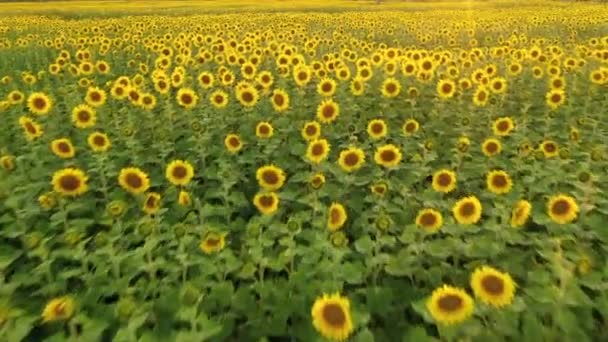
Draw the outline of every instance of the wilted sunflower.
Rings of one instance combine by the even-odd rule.
[[[559,154],[559,149],[557,143],[551,140],[546,140],[541,143],[540,148],[546,158],[550,158],[557,157]]]
[[[416,225],[420,228],[427,233],[435,233],[440,229],[443,224],[443,218],[442,214],[438,211],[434,209],[424,209],[419,211],[416,218]]]
[[[91,149],[95,152],[104,152],[108,150],[111,146],[111,143],[108,136],[104,133],[98,132],[93,132],[88,136],[87,141]]]
[[[456,202],[452,209],[454,217],[459,224],[475,224],[480,220],[482,211],[482,206],[479,200],[474,196],[469,196],[461,199]]]
[[[389,168],[397,166],[401,161],[402,155],[398,147],[392,144],[389,144],[378,147],[374,155],[374,161],[379,165]]]
[[[444,80],[440,80],[437,85],[437,92],[440,98],[444,99],[448,99],[453,97],[456,91],[456,85],[453,80],[445,79]]]
[[[367,126],[367,132],[369,136],[373,139],[379,139],[386,136],[388,132],[388,129],[386,124],[384,120],[380,119],[372,119],[374,120],[370,120]]]
[[[472,298],[462,289],[446,285],[443,286],[433,291],[431,297],[427,300],[426,305],[427,309],[435,321],[441,324],[448,325],[460,323],[468,319],[472,314],[474,310],[474,303]]]
[[[209,95],[209,100],[212,105],[216,108],[222,108],[226,107],[229,101],[229,98],[227,93],[219,89],[214,91]]]
[[[89,105],[93,107],[99,107],[103,105],[106,101],[107,96],[105,91],[97,87],[89,87],[85,96],[85,102]]]
[[[44,115],[48,114],[52,107],[52,102],[50,98],[46,94],[38,92],[35,92],[30,95],[27,100],[27,106],[30,112],[37,115]]]
[[[326,97],[330,97],[334,95],[336,91],[337,86],[336,81],[330,78],[326,77],[322,78],[317,85],[317,93],[322,96]]]
[[[550,198],[547,205],[548,214],[553,221],[559,224],[565,224],[569,223],[573,221],[578,217],[579,207],[574,198],[570,196],[563,194],[558,194]]]
[[[150,181],[148,175],[139,168],[132,167],[122,168],[118,177],[118,181],[121,187],[128,192],[134,194],[139,194],[144,192],[148,190],[150,186]]]
[[[182,206],[186,207],[190,206],[192,202],[191,199],[190,193],[186,191],[182,190],[181,190],[178,195],[178,204]]]
[[[500,308],[511,304],[513,300],[515,291],[515,284],[510,275],[499,271],[489,266],[481,266],[475,270],[471,276],[470,284],[476,297],[480,299],[485,303]]]
[[[499,136],[506,136],[510,135],[510,134],[514,128],[515,127],[513,121],[510,117],[503,117],[495,120],[492,127],[494,135]]]
[[[394,78],[388,78],[383,81],[381,88],[381,92],[383,97],[388,98],[392,98],[397,97],[400,93],[401,89],[401,85],[399,81]]]
[[[333,232],[334,231],[341,229],[344,225],[348,217],[345,208],[342,204],[334,202],[329,208],[328,212],[327,225],[329,230]]]
[[[72,121],[76,127],[84,129],[91,127],[95,125],[97,116],[95,110],[87,104],[82,104],[75,107],[72,111]]]
[[[310,162],[314,164],[318,164],[327,159],[330,149],[330,145],[326,139],[317,139],[309,142],[306,153],[306,157]]]
[[[199,245],[199,248],[206,254],[212,254],[221,251],[225,246],[225,241],[226,233],[222,234],[217,233],[213,232],[208,232]]]
[[[227,150],[231,153],[236,153],[242,149],[243,145],[239,136],[235,134],[229,134],[225,137],[224,142],[224,144]]]
[[[357,170],[361,168],[365,162],[365,155],[362,149],[358,148],[352,147],[347,149],[340,152],[338,162],[340,166],[344,171],[348,172],[352,172]]]
[[[256,174],[256,178],[260,187],[267,191],[274,191],[279,189],[283,186],[286,179],[285,172],[280,168],[276,166],[272,165],[266,165],[257,169]]]
[[[193,89],[187,88],[180,88],[177,93],[176,98],[179,105],[186,109],[190,109],[195,107],[197,103],[199,98],[195,91]]]
[[[336,103],[331,99],[327,99],[322,101],[317,108],[317,112],[316,112],[318,120],[323,123],[327,124],[335,121],[340,114],[340,109],[337,103]]]
[[[343,297],[338,293],[332,295],[324,294],[316,299],[312,307],[311,313],[313,326],[322,336],[330,340],[341,341],[348,339],[354,329],[350,311],[350,302],[347,297]]]
[[[488,138],[483,142],[482,146],[482,150],[483,154],[489,157],[491,157],[500,154],[502,150],[502,146],[500,141],[498,139],[492,138]]]
[[[65,159],[73,158],[75,155],[75,150],[73,145],[71,141],[67,138],[61,138],[51,141],[51,149],[54,154],[60,158]]]
[[[497,170],[493,170],[488,173],[486,179],[486,184],[489,191],[495,194],[506,194],[511,190],[512,186],[512,181],[510,176],[505,171]]]
[[[554,110],[556,109],[565,103],[566,97],[565,91],[560,89],[553,89],[546,93],[546,103],[550,108]]]
[[[523,227],[526,223],[529,217],[532,207],[531,203],[526,200],[518,200],[515,204],[512,210],[511,218],[510,223],[512,227],[517,228]]]
[[[409,136],[413,135],[418,131],[420,126],[418,122],[414,119],[407,119],[403,125],[402,129],[403,133],[405,136]]]
[[[454,190],[456,187],[457,180],[456,173],[450,170],[444,169],[440,169],[442,170],[437,171],[433,174],[432,181],[432,186],[435,191],[444,193],[448,193]]]
[[[166,168],[165,175],[168,181],[174,185],[179,186],[184,186],[188,184],[194,176],[194,170],[192,166],[189,162],[181,160],[175,160],[170,162]]]
[[[274,192],[269,192],[267,193],[259,193],[254,196],[253,202],[257,209],[264,215],[268,215],[272,214],[278,210],[279,203],[279,199],[278,195]]]
[[[88,189],[87,181],[88,179],[84,171],[76,168],[65,168],[55,172],[52,178],[52,183],[54,191],[64,196],[75,197],[84,194]]]
[[[159,211],[161,202],[161,195],[155,192],[151,192],[146,195],[143,206],[142,210],[146,213],[150,215],[154,215],[155,214]]]
[[[66,320],[72,317],[75,311],[75,303],[74,299],[70,296],[64,296],[62,297],[54,298],[48,302],[43,310],[42,314],[42,318],[43,322],[49,322]]]
[[[272,105],[275,111],[279,112],[283,112],[289,109],[289,106],[290,102],[288,93],[285,90],[281,89],[275,89],[272,94],[271,99]]]
[[[256,126],[255,133],[258,138],[267,139],[273,136],[273,134],[274,130],[272,125],[268,122],[259,122]]]
[[[310,122],[306,122],[301,131],[301,134],[304,139],[308,141],[314,140],[320,137],[321,133],[321,127],[319,123],[315,121],[308,121]]]

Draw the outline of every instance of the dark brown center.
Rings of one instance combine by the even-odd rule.
[[[138,175],[134,173],[128,173],[125,178],[126,183],[131,187],[137,189],[142,187],[143,186],[143,182],[142,178]]]
[[[472,216],[475,212],[475,206],[473,203],[469,202],[464,202],[460,207],[459,212],[463,217],[467,217]]]
[[[563,215],[567,214],[570,210],[570,203],[563,199],[559,199],[561,200],[558,200],[552,205],[551,212],[556,215]]]
[[[344,159],[344,163],[348,166],[352,167],[356,165],[359,161],[359,157],[356,153],[352,152],[348,152],[350,153],[347,153]]]
[[[346,316],[341,306],[337,304],[326,304],[323,308],[322,314],[323,318],[327,323],[333,327],[343,327],[346,322]]]
[[[74,191],[80,187],[81,183],[80,179],[74,175],[70,174],[66,174],[68,175],[64,175],[60,178],[59,183],[60,187],[66,191]]]
[[[504,281],[500,278],[494,275],[487,275],[481,280],[481,284],[484,290],[490,294],[495,296],[498,295],[502,294],[504,291]]]
[[[446,311],[451,312],[456,311],[462,308],[463,304],[463,301],[461,297],[453,294],[449,294],[441,297],[438,301],[438,306],[442,311]]]

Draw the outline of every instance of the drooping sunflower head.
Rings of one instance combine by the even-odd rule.
[[[94,126],[96,122],[97,117],[96,112],[93,108],[86,104],[82,104],[75,107],[72,111],[72,121],[77,128],[85,129]]]
[[[453,207],[452,211],[454,216],[456,220],[459,224],[475,224],[480,220],[482,212],[482,206],[479,200],[474,196],[469,196],[461,199],[457,201]]]
[[[50,98],[46,94],[39,92],[35,92],[30,95],[27,100],[27,106],[30,112],[37,115],[45,115],[49,113],[52,107],[52,102]]]
[[[274,165],[266,165],[259,168],[256,172],[256,178],[260,186],[267,191],[275,191],[279,189],[284,185],[286,178],[285,172],[280,168]]]
[[[434,209],[424,209],[419,211],[415,221],[417,226],[427,233],[434,233],[438,231],[442,227],[443,223],[443,218],[442,214],[438,211]]]
[[[570,196],[563,194],[558,194],[550,198],[547,205],[548,214],[552,220],[556,223],[561,224],[565,224],[569,223],[573,221],[577,218],[579,211],[579,207],[574,198]]]
[[[301,134],[304,139],[308,141],[314,140],[320,137],[321,133],[321,127],[319,123],[315,121],[308,121],[310,122],[306,122],[301,131]]]
[[[328,124],[336,120],[340,113],[340,109],[337,103],[336,103],[331,99],[326,99],[321,102],[317,108],[317,117],[320,122]]]
[[[513,300],[515,292],[515,284],[510,275],[499,271],[489,266],[483,266],[476,269],[471,276],[470,284],[476,297],[480,299],[485,303],[497,307],[504,307],[511,304]]]
[[[404,135],[407,136],[411,136],[415,134],[419,129],[420,125],[418,121],[414,119],[407,119],[403,125],[402,130]]]
[[[373,139],[379,139],[386,136],[388,132],[388,128],[387,125],[384,120],[380,119],[372,119],[374,120],[370,120],[367,126],[367,132],[369,136]]]
[[[315,139],[317,140],[310,141],[307,148],[306,155],[307,160],[314,164],[318,164],[327,159],[330,149],[330,145],[326,139]]]
[[[143,205],[142,210],[149,215],[153,215],[157,213],[159,211],[161,204],[161,196],[159,193],[155,192],[151,192],[146,195]]]
[[[503,117],[495,120],[492,127],[494,135],[499,136],[506,136],[510,135],[513,130],[515,126],[512,119],[509,117]]]
[[[431,297],[427,300],[426,305],[427,309],[433,318],[440,324],[447,325],[457,324],[466,320],[471,316],[474,310],[474,303],[472,298],[462,289],[446,285],[443,286],[433,291]]]
[[[328,212],[327,225],[329,230],[333,232],[334,231],[341,229],[344,225],[347,219],[347,215],[345,207],[341,203],[333,202],[329,208]]]
[[[243,144],[239,136],[235,134],[229,134],[225,137],[224,142],[224,144],[227,150],[231,153],[236,153],[242,149],[243,145]]]
[[[122,168],[118,176],[118,180],[121,187],[128,192],[134,194],[139,194],[144,192],[148,190],[150,186],[150,181],[148,175],[140,169],[135,167]]]
[[[374,161],[379,165],[389,168],[396,167],[401,161],[402,155],[398,147],[392,144],[389,144],[378,147],[374,155]]]
[[[331,340],[340,341],[344,341],[352,334],[354,327],[350,311],[350,301],[345,297],[341,296],[337,293],[330,295],[326,294],[316,299],[311,309],[312,323],[316,330],[324,337]]]
[[[499,170],[493,170],[488,173],[486,179],[487,188],[491,192],[495,194],[506,194],[511,190],[512,186],[512,182],[511,178],[507,172]]]
[[[43,322],[47,322],[67,320],[74,314],[75,310],[75,303],[74,299],[70,296],[65,296],[63,297],[54,298],[47,303],[42,313],[42,318]]]
[[[208,232],[199,245],[199,248],[206,254],[212,254],[221,251],[225,246],[225,241],[226,233],[222,234],[214,232]]]
[[[88,189],[87,181],[88,179],[84,171],[76,168],[65,168],[55,172],[52,178],[52,184],[55,192],[64,196],[71,197],[75,197],[84,194]]]
[[[373,194],[374,194],[381,197],[382,196],[383,196],[387,193],[388,189],[388,184],[385,182],[378,182],[371,185],[370,188]]]
[[[88,136],[87,141],[90,148],[95,152],[105,152],[111,147],[111,143],[109,138],[106,133],[98,132],[93,132]]]
[[[483,154],[489,157],[492,157],[497,155],[501,153],[502,149],[502,145],[500,141],[498,139],[492,138],[488,138],[483,142],[482,146],[482,150]]]
[[[170,183],[177,186],[185,186],[191,181],[194,176],[194,169],[192,165],[188,162],[183,160],[174,160],[167,165],[165,172],[165,176]]]
[[[526,200],[517,201],[512,210],[511,218],[510,223],[513,228],[519,228],[523,227],[526,223],[529,217],[532,207],[531,203]]]
[[[361,168],[365,162],[365,155],[362,149],[353,147],[347,149],[340,152],[338,162],[340,166],[344,171],[348,172],[352,172],[357,170]]]
[[[73,158],[75,155],[75,149],[71,141],[67,138],[60,138],[52,141],[51,144],[51,149],[54,154],[60,158],[65,159]]]
[[[264,215],[270,215],[277,211],[279,206],[279,199],[278,195],[274,192],[262,192],[255,195],[253,200],[254,204],[259,211]]]
[[[432,181],[432,186],[435,191],[444,193],[448,193],[452,191],[456,188],[457,180],[456,173],[450,170],[442,169],[437,171],[433,174]]]

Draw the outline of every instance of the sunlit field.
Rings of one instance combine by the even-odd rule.
[[[608,148],[608,6],[597,3],[537,1],[432,2],[356,1],[232,1],[0,3],[0,341],[304,341],[578,341],[608,341]]]

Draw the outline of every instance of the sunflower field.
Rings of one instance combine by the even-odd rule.
[[[264,2],[215,1],[0,4],[0,341],[360,341],[608,341],[608,6],[593,2],[512,1],[416,3],[361,1],[272,1]]]

